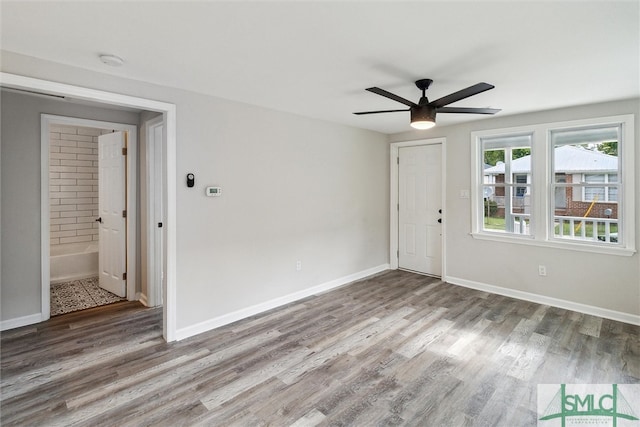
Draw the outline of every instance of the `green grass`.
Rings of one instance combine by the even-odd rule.
[[[504,218],[492,217],[485,217],[484,220],[484,229],[497,230],[505,230],[505,220]]]
[[[578,236],[582,236],[582,227],[585,226],[585,233],[587,237],[593,236],[593,223],[589,222],[584,225],[579,227],[579,223],[577,221],[574,225],[574,235]],[[568,236],[571,234],[571,225],[565,222],[563,225],[563,235]],[[605,234],[605,224],[597,224],[597,235],[601,235],[601,236]],[[618,225],[613,222],[610,226],[610,233],[617,233],[618,229]],[[556,225],[554,230],[558,230],[558,225]]]
[[[505,230],[505,219],[497,217],[484,217],[484,229],[491,230]],[[593,224],[589,222],[584,225],[587,238],[593,236]],[[568,236],[571,234],[570,230],[571,226],[566,221],[563,225],[563,235]],[[605,225],[601,223],[597,228],[597,235],[601,236],[605,234]],[[574,226],[574,236],[582,236],[582,229],[577,227],[579,223],[577,221]],[[618,225],[613,222],[610,226],[610,233],[618,233]],[[557,230],[558,226],[556,224],[555,229]]]

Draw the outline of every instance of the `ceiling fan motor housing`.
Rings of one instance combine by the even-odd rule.
[[[410,108],[411,120],[412,123],[418,121],[426,121],[435,122],[436,112],[436,108],[428,105],[421,105],[423,106],[413,107]]]

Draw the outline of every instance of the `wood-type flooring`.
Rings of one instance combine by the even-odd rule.
[[[536,426],[537,384],[564,383],[637,384],[640,380],[639,327],[632,325],[447,284],[436,279],[401,271],[391,271],[177,342],[165,344],[161,336],[161,309],[147,309],[136,303],[126,302],[61,316],[39,324],[1,333],[1,426],[313,426],[318,425],[363,426]]]

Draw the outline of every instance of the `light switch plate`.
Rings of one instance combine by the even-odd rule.
[[[460,198],[463,199],[469,199],[470,197],[470,191],[467,189],[462,189],[464,190],[460,190]]]

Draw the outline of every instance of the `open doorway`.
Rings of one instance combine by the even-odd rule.
[[[137,127],[133,125],[42,114],[41,125],[42,133],[41,149],[43,154],[48,153],[48,167],[42,169],[42,191],[48,191],[49,198],[42,195],[42,217],[49,216],[49,245],[46,241],[47,233],[42,235],[43,307],[49,298],[50,317],[125,300],[140,300],[135,284],[137,266],[137,184]],[[50,279],[48,290],[46,281],[47,247]]]
[[[175,176],[175,124],[176,110],[173,104],[90,89],[0,72],[0,85],[4,88],[21,90],[55,96],[76,102],[120,108],[132,108],[161,114],[164,126],[162,143],[165,154],[163,168],[165,186],[162,195],[164,202],[163,206],[165,217],[163,255],[166,260],[164,267],[164,288],[162,293],[163,305],[163,336],[168,341],[175,340],[176,321],[175,310],[175,272],[176,266],[175,199],[176,187]],[[18,327],[48,319],[49,315],[49,301],[45,298],[41,298],[41,312],[3,321],[3,328]],[[49,217],[41,215],[42,228],[39,234],[49,239],[48,229]],[[41,270],[43,282],[49,283],[49,271]],[[44,160],[49,156],[41,156]],[[50,197],[46,191],[46,198]]]

